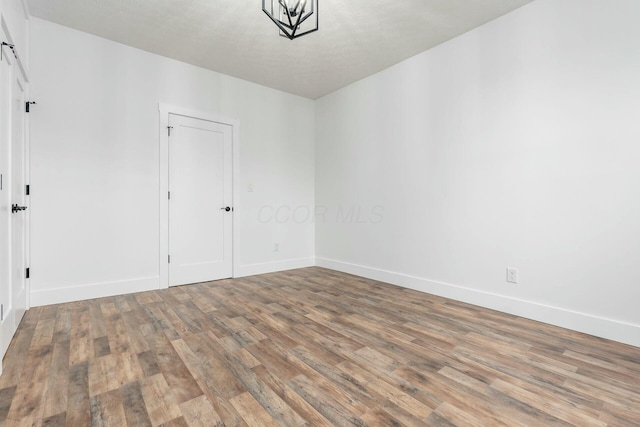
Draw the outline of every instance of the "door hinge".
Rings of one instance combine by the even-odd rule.
[[[30,185],[26,185],[25,193],[26,195],[30,195]]]
[[[168,200],[170,200],[171,196],[170,191],[168,193]]]
[[[0,192],[3,188],[3,176],[4,175],[0,174]]]
[[[26,113],[29,113],[30,111],[30,105],[34,105],[38,103],[34,101],[28,101],[26,102],[25,103],[25,109]]]
[[[172,135],[171,134],[171,129],[173,129],[173,126],[167,126],[168,132],[168,136]]]
[[[168,255],[168,263],[170,263],[171,262],[170,255]]]
[[[28,266],[26,269],[26,278],[29,279],[30,277],[30,269]]]
[[[2,304],[0,304],[0,321],[3,321],[4,319],[4,305]]]

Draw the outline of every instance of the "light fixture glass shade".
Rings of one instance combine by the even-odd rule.
[[[292,39],[305,35],[318,30],[318,0],[263,0],[263,10],[272,21],[277,25],[280,30],[280,35],[287,38]]]

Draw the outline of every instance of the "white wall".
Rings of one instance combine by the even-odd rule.
[[[31,304],[36,305],[157,288],[159,284],[159,102],[232,117],[240,121],[239,179],[235,183],[238,258],[235,272],[236,276],[313,265],[314,229],[311,222],[288,224],[286,231],[277,222],[259,219],[258,214],[264,205],[314,206],[314,102],[308,100],[165,58],[35,18],[32,22],[32,98],[38,103],[31,112],[32,217]],[[273,252],[274,243],[280,243],[280,252]],[[253,185],[253,193],[246,192]]]
[[[640,3],[636,0],[539,0],[482,27],[323,98],[316,102],[316,204],[325,214],[316,225],[316,255],[318,264],[493,308],[640,346],[640,45]],[[519,284],[506,284],[506,266],[519,268]]]

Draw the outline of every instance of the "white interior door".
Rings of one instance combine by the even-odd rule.
[[[25,276],[26,235],[25,202],[25,169],[24,110],[25,104],[24,85],[16,70],[13,54],[8,48],[4,46],[0,63],[0,235],[0,356],[3,356],[26,309],[27,303],[26,281]],[[12,209],[13,204],[20,209]]]
[[[232,126],[225,124],[178,115],[169,114],[170,133],[169,145],[169,285],[174,286],[232,277],[232,222],[233,218],[232,195]]]

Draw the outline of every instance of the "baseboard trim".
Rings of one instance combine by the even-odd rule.
[[[325,258],[316,257],[316,265],[322,267],[392,284],[411,289],[479,306],[565,328],[616,341],[635,346],[640,347],[640,325],[622,322],[617,320],[606,318],[502,295],[436,281],[414,276]]]
[[[234,268],[234,276],[236,278],[276,272],[290,270],[300,268],[310,267],[315,265],[315,258],[310,257],[308,258],[301,258],[270,262],[241,265]]]
[[[35,290],[30,293],[30,303],[31,307],[41,306],[82,300],[105,297],[127,294],[144,291],[159,289],[160,279],[158,275],[151,277],[147,277],[107,282],[93,283],[61,288],[42,290]]]

